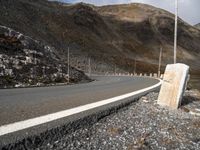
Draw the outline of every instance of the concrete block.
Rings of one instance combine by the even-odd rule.
[[[151,72],[149,76],[152,77],[153,76]]]
[[[155,74],[154,72],[153,77],[157,78],[158,76],[156,72]]]
[[[181,103],[182,97],[184,93],[188,78],[189,68],[190,67],[184,64],[170,64],[172,65],[167,65],[167,66],[165,70],[163,81],[159,95],[158,100],[158,104],[162,106],[167,106],[173,109],[177,109]]]
[[[140,76],[141,78],[142,74],[141,72],[139,76]]]

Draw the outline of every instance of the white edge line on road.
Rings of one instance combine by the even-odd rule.
[[[144,89],[135,91],[131,93],[126,94],[108,99],[92,103],[80,106],[62,111],[46,115],[30,119],[13,123],[1,126],[0,127],[0,136],[4,135],[18,131],[32,127],[46,123],[59,119],[72,115],[85,111],[98,107],[114,102],[128,98],[132,96],[134,96],[153,89],[160,86],[162,84],[160,79],[160,82],[154,85]]]

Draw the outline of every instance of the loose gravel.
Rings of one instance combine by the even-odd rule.
[[[200,149],[200,118],[198,115],[197,117],[200,106],[200,100],[196,99],[192,97],[190,92],[187,92],[183,100],[183,106],[178,110],[170,110],[166,108],[163,108],[156,104],[157,102],[158,93],[151,93],[139,99],[139,101],[134,103],[130,106],[123,109],[116,113],[106,117],[100,120],[100,121],[89,127],[83,128],[63,137],[62,139],[58,140],[53,143],[50,143],[37,149],[51,149],[58,150],[63,149],[72,150],[76,149],[87,150],[99,149],[97,150],[120,150],[125,149],[129,150],[136,149],[163,149],[161,150],[170,149]],[[195,110],[195,115],[190,113],[194,111]]]
[[[103,118],[97,122],[93,124],[77,130],[65,135],[60,138],[50,142],[51,143],[45,142],[36,148],[37,147],[31,147],[27,145],[25,147],[21,145],[21,146],[26,149],[63,150],[61,149],[69,150],[133,150],[142,149],[146,150],[153,149],[163,149],[161,150],[170,149],[168,150],[177,149],[193,149],[197,150],[200,149],[200,104],[200,100],[191,91],[187,91],[184,97],[182,102],[182,106],[177,110],[171,110],[167,108],[162,107],[157,104],[158,93],[151,93],[147,95],[142,97],[137,101],[113,114]]]

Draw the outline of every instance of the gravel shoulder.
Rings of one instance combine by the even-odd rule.
[[[125,149],[129,150],[136,149],[200,149],[200,109],[200,100],[194,91],[187,91],[183,99],[183,105],[177,110],[170,110],[166,108],[161,107],[157,105],[157,101],[158,93],[151,93],[145,96],[141,97],[138,101],[133,103],[127,107],[119,110],[115,113],[103,118],[94,124],[77,130],[62,137],[61,139],[53,141],[50,143],[40,143],[37,149],[51,149],[58,150],[65,149],[69,150],[80,149],[86,150],[90,149],[119,150]],[[32,147],[28,145],[20,145],[20,143],[16,149],[22,148],[27,149],[34,149],[37,147]],[[10,149],[15,148],[10,146]]]

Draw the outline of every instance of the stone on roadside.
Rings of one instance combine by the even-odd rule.
[[[159,95],[158,100],[158,104],[162,106],[167,106],[173,109],[177,109],[181,103],[181,100],[183,95],[186,88],[188,75],[189,71],[189,66],[188,66],[184,64],[169,64],[171,65],[167,65],[164,75],[163,81]]]

